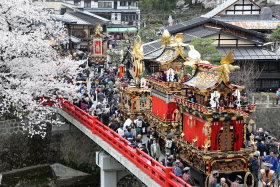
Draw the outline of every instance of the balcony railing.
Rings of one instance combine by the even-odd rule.
[[[175,88],[182,87],[182,84],[181,84],[177,82],[167,82],[160,80],[157,79],[153,77],[149,76],[148,78],[147,76],[147,81],[151,82],[152,83],[156,84],[160,86],[172,88]]]
[[[254,104],[243,105],[235,108],[224,107],[216,108],[212,108],[201,105],[190,101],[184,96],[179,96],[175,95],[174,98],[174,99],[176,102],[193,109],[205,114],[210,115],[216,112],[222,113],[225,112],[229,112],[238,115],[242,116],[246,116],[250,115],[247,113],[250,112],[255,111],[256,105]]]

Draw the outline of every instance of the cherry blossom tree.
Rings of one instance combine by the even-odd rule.
[[[36,5],[30,0],[6,0],[0,2],[0,95],[0,119],[11,114],[15,117],[22,120],[23,128],[28,132],[31,137],[36,134],[44,137],[46,134],[46,127],[48,123],[59,124],[59,120],[49,117],[56,113],[57,107],[43,107],[39,99],[42,96],[52,96],[56,88],[65,97],[69,97],[73,96],[75,88],[73,84],[68,83],[74,77],[81,62],[73,61],[69,58],[63,58],[59,56],[54,48],[50,44],[56,41],[62,43],[68,41],[66,29],[62,23],[51,19],[49,12],[42,7]],[[55,97],[51,98],[55,101]]]

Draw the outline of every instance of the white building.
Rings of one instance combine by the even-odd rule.
[[[112,24],[119,24],[123,25],[124,24],[137,26],[140,25],[140,10],[138,7],[138,0],[84,0],[56,0],[57,3],[58,1],[63,2],[68,4],[73,5],[80,10],[90,12],[103,17],[110,20]],[[55,2],[56,1],[45,0],[43,1],[48,2]]]

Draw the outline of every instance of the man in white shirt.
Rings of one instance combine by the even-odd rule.
[[[123,130],[126,131],[127,127],[129,127],[131,125],[132,121],[130,118],[130,117],[129,115],[123,126]]]
[[[117,128],[117,133],[122,136],[124,135],[123,125],[122,123],[118,129]]]

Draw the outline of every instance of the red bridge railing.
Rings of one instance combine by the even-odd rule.
[[[124,156],[127,158],[139,168],[147,174],[162,186],[169,187],[191,187],[191,185],[187,184],[181,177],[176,177],[172,171],[172,167],[166,167],[161,164],[151,157],[139,149],[134,149],[130,146],[130,142],[125,139],[117,133],[99,121],[98,122],[98,117],[90,115],[76,106],[70,102],[66,100],[61,100],[62,109],[68,113],[92,131],[92,133],[97,135],[117,150]]]

